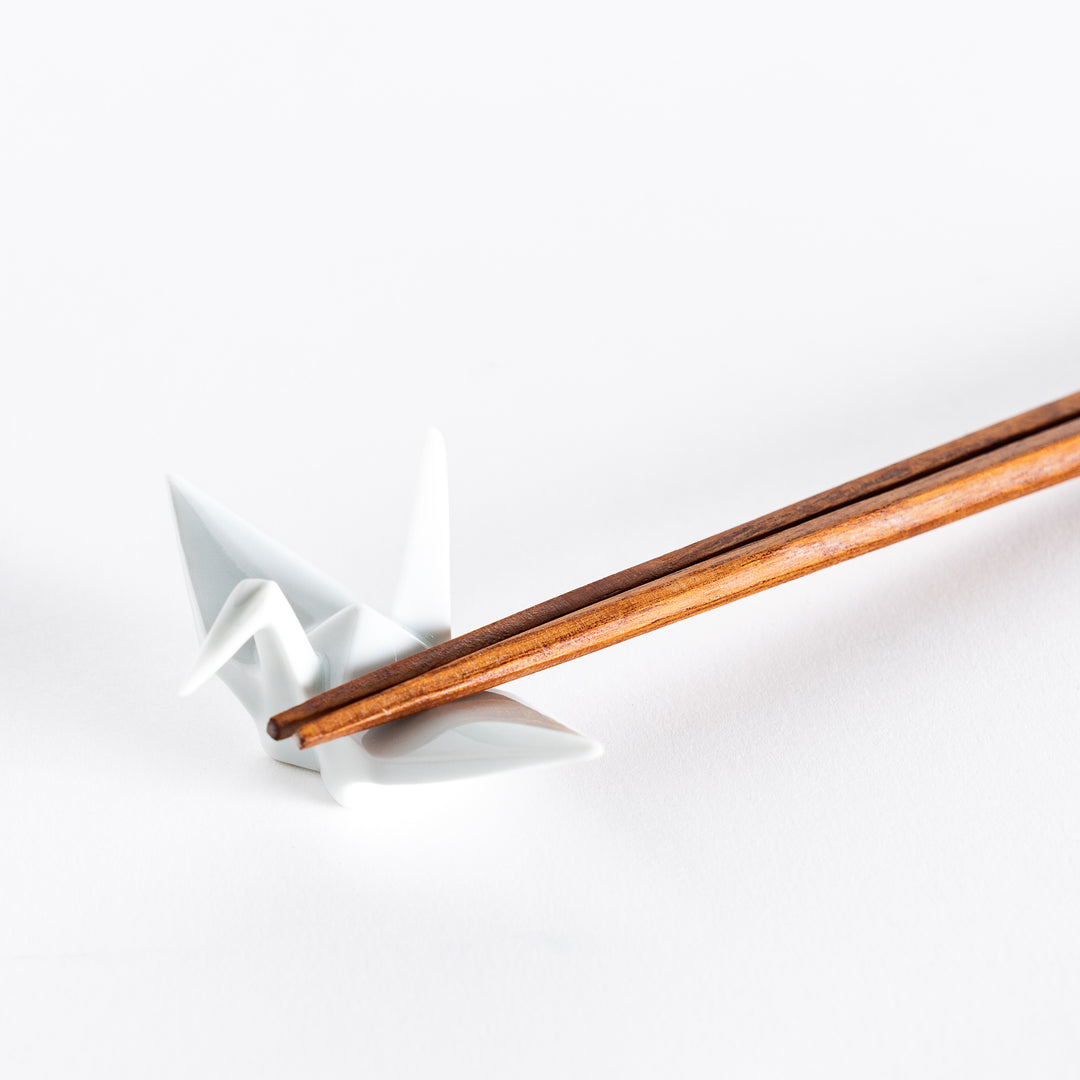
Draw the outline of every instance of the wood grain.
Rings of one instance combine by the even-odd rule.
[[[285,739],[316,718],[510,638],[744,545],[818,518],[866,498],[892,491],[903,485],[1080,416],[1080,393],[1076,393],[891,465],[695,543],[575,589],[345,683],[271,718],[267,732],[275,739]]]
[[[748,538],[724,550],[491,643],[357,699],[341,702],[340,695],[322,695],[301,707],[308,717],[295,729],[301,746],[311,746],[434,707],[586,654],[912,536],[1080,474],[1080,420],[1074,413],[1080,394],[1065,400],[991,428],[741,527]],[[676,564],[685,553],[741,532],[735,529],[673,554]],[[801,521],[765,531],[760,523],[782,521],[786,514]],[[810,506],[827,504],[829,495],[842,505],[810,514]],[[1034,424],[1027,418],[1043,416],[1074,417]],[[989,436],[994,430],[1015,432],[1010,439]],[[276,720],[289,722],[291,710]],[[327,698],[340,702],[326,709]],[[842,503],[837,493],[852,495]]]

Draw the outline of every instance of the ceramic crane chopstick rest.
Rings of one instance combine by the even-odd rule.
[[[342,805],[356,805],[365,784],[402,784],[461,779],[531,765],[585,759],[601,753],[599,745],[503,693],[489,691],[359,734],[307,749],[268,738],[265,728],[268,717],[327,689],[450,637],[449,530],[445,448],[440,434],[431,431],[426,442],[403,563],[390,617],[356,601],[342,586],[186,483],[170,479],[173,506],[201,648],[183,692],[188,694],[216,673],[252,715],[262,748],[274,759],[320,772],[329,793]]]

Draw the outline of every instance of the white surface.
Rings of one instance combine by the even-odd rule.
[[[389,606],[399,550],[418,438],[432,422],[447,433],[453,482],[455,622],[467,628],[1080,387],[1080,154],[1074,8],[1066,3],[764,4],[242,4],[8,5],[0,31],[0,337],[5,524],[1,537],[4,756],[1,760],[0,1047],[13,1076],[1073,1076],[1080,1053],[1078,614],[1080,488],[1053,490],[516,684],[533,705],[606,744],[601,761],[444,789],[396,790],[367,813],[345,814],[323,797],[319,777],[263,759],[243,712],[222,687],[196,701],[176,698],[194,643],[162,474],[176,470],[373,602]]]

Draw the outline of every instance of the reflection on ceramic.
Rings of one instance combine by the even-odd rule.
[[[591,758],[601,753],[600,746],[501,692],[487,692],[358,734],[302,751],[293,741],[275,742],[264,731],[269,717],[329,688],[450,637],[449,526],[445,449],[441,436],[433,430],[427,438],[402,570],[389,618],[357,601],[339,584],[180,480],[170,480],[174,510],[201,647],[192,673],[181,693],[189,693],[217,673],[251,714],[264,750],[277,760],[319,771],[330,794],[343,806],[356,803],[362,783],[401,784],[461,779],[530,765]]]

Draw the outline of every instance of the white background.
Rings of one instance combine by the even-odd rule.
[[[162,477],[174,470],[383,607],[390,598],[422,430],[436,423],[450,443],[456,625],[462,631],[1080,387],[1080,73],[1073,5],[1032,3],[248,3],[11,4],[0,22],[0,446],[1,460],[0,1053],[8,1076],[1073,1077],[1080,1061],[1079,488],[1069,484],[515,684],[528,702],[606,744],[600,761],[373,799],[353,814],[331,803],[318,777],[262,758],[248,718],[220,684],[178,701],[196,646]]]

